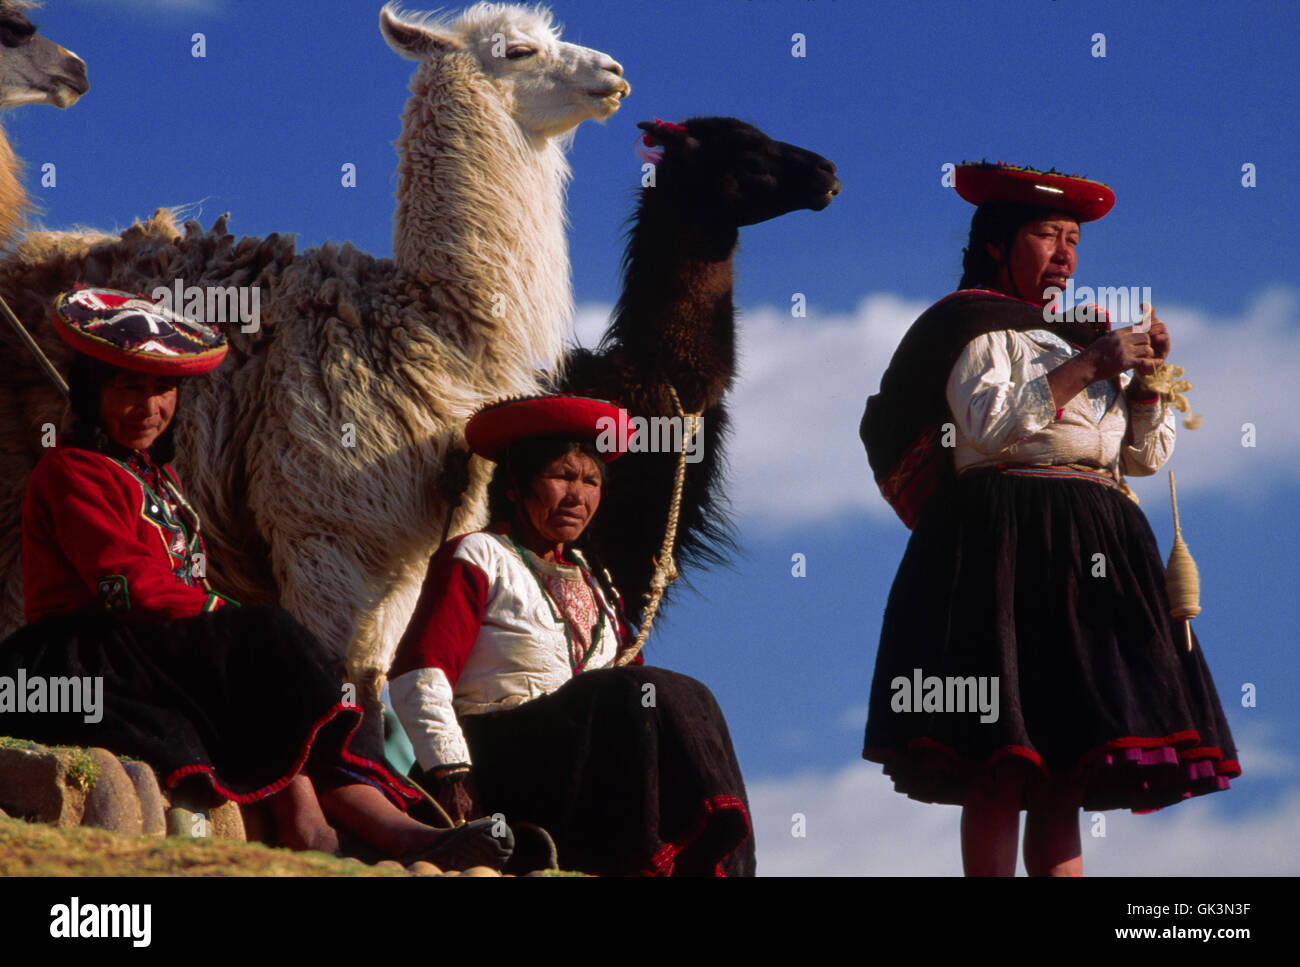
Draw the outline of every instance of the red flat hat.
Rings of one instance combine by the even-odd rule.
[[[1109,212],[1116,200],[1113,191],[1102,183],[1074,176],[999,163],[995,165],[985,162],[976,164],[963,163],[956,168],[955,189],[962,198],[975,205],[1001,202],[1018,203],[1053,209],[1071,214],[1081,222],[1097,220]]]
[[[141,296],[106,288],[81,288],[61,294],[55,301],[51,316],[56,331],[74,349],[103,362],[137,372],[178,376],[190,376],[209,371],[220,363],[228,351],[226,339],[218,330],[201,322],[185,318]]]
[[[621,455],[620,444],[627,439],[628,433],[619,429],[628,421],[626,411],[607,401],[566,395],[504,399],[487,405],[476,412],[468,421],[465,432],[467,443],[476,454],[496,461],[512,443],[532,436],[561,435],[588,438],[596,442],[604,462],[609,462]],[[601,446],[602,440],[610,445]]]

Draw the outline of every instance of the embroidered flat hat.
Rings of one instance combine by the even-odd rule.
[[[185,318],[166,308],[143,297],[112,289],[83,287],[60,295],[55,301],[52,312],[54,327],[65,341],[76,350],[103,362],[133,371],[178,376],[189,376],[209,371],[221,362],[228,350],[226,339],[217,329],[202,322]]]
[[[482,407],[468,421],[465,432],[467,443],[476,454],[495,461],[514,443],[528,437],[548,435],[582,437],[593,440],[606,463],[622,455],[626,444],[628,416],[626,411],[607,401],[569,395],[553,395],[499,400]]]
[[[1114,193],[1107,185],[1081,177],[1005,164],[980,163],[962,163],[956,168],[954,185],[957,192],[963,199],[978,206],[986,203],[1009,202],[1049,208],[1072,214],[1081,222],[1097,220],[1109,212],[1115,201]]]

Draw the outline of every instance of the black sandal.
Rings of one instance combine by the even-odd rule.
[[[513,832],[503,821],[499,825],[504,831],[504,835],[497,835],[498,821],[489,816],[448,829],[439,830],[439,839],[428,848],[401,860],[403,867],[418,861],[429,862],[445,870],[463,870],[475,866],[484,866],[499,870],[507,863],[513,852],[516,841]]]

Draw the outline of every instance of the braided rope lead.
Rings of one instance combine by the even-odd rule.
[[[675,474],[674,486],[663,544],[655,561],[656,568],[651,584],[651,591],[638,635],[634,642],[619,653],[614,662],[614,666],[624,666],[631,662],[641,650],[650,632],[657,609],[669,584],[678,578],[674,554],[686,468],[687,444],[694,440],[702,413],[684,414],[676,389],[670,383],[668,387],[678,417],[686,419],[690,435],[684,435]]]
[[[39,346],[7,304],[4,299],[0,297],[0,313],[7,321],[28,350],[32,353],[45,373],[65,398],[69,397],[69,388],[67,383]]]

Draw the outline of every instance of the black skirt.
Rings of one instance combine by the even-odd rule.
[[[475,780],[486,813],[503,813],[507,822],[532,822],[545,828],[555,840],[560,867],[602,875],[754,875],[755,853],[745,789],[724,718],[708,688],[695,680],[663,669],[629,666],[584,672],[551,694],[505,711],[462,717],[461,722],[471,752]]]
[[[1038,780],[1064,780],[1082,786],[1082,808],[1153,810],[1195,795],[1226,789],[1241,772],[1231,734],[1198,642],[1187,650],[1183,623],[1170,618],[1163,563],[1148,523],[1138,506],[1116,489],[1088,480],[993,473],[961,478],[945,503],[928,509],[913,532],[888,599],[872,686],[863,757],[883,764],[897,791],[926,802],[964,804],[971,781],[1006,769],[1028,778],[1025,802]]]
[[[421,798],[417,789],[387,768],[380,749],[366,747],[360,737],[361,710],[349,699],[316,638],[284,610],[267,607],[226,607],[198,616],[152,624],[133,624],[107,614],[49,616],[22,628],[0,644],[0,675],[30,683],[74,676],[102,680],[102,699],[96,712],[47,710],[12,712],[0,715],[0,733],[43,743],[100,747],[150,763],[169,789],[185,782],[191,793],[249,803],[280,791],[302,770],[322,789],[358,781],[373,784],[402,809]]]

